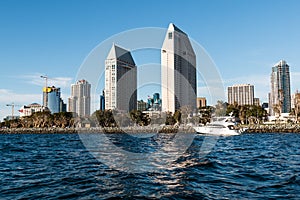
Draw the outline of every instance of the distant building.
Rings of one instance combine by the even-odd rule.
[[[293,94],[291,96],[291,109],[295,109],[298,104],[298,108],[300,105],[300,94],[298,90]]]
[[[26,106],[25,105],[23,106],[19,109],[20,117],[23,117],[30,116],[34,113],[37,112],[41,112],[46,111],[49,109],[37,103],[33,103],[31,104],[30,104]]]
[[[147,104],[148,102],[147,107],[147,109],[150,111],[161,111],[162,99],[161,101],[159,93],[154,93],[152,99],[149,95],[148,97]]]
[[[262,103],[262,107],[269,115],[269,104],[265,102],[266,103]]]
[[[148,107],[148,106],[147,102],[142,101],[144,100],[141,100],[137,101],[137,110],[144,111],[146,111]]]
[[[197,97],[197,104],[196,102],[197,108],[199,108],[206,107],[207,105],[207,101],[205,97]]]
[[[260,99],[258,98],[254,98],[254,105],[256,106],[260,106]]]
[[[59,112],[67,112],[67,104],[65,103],[64,102],[61,98],[60,100],[60,108]]]
[[[126,111],[136,110],[137,106],[137,69],[133,58],[130,51],[124,49],[114,44],[113,45],[105,61],[105,109],[115,109],[119,110]]]
[[[254,86],[249,84],[242,84],[238,85],[235,85],[228,87],[228,103],[231,104],[237,103],[239,105],[254,105]]]
[[[52,114],[61,112],[62,108],[60,107],[63,106],[63,102],[61,98],[61,93],[60,88],[57,88],[54,86],[45,88],[44,86],[43,91],[43,106],[48,108]]]
[[[102,95],[100,95],[100,110],[104,111],[105,109],[105,92],[104,89]]]
[[[289,113],[291,110],[291,104],[290,83],[290,78],[289,65],[283,60],[280,61],[280,62],[276,64],[272,67],[271,80],[271,90],[269,98],[270,115],[275,115],[274,107],[279,106],[280,108],[280,112],[283,113]]]
[[[161,51],[161,63],[162,103],[162,111],[164,112],[169,111],[174,113],[177,110],[184,106],[191,106],[194,110],[196,107],[196,96],[197,92],[196,83],[196,56],[187,34],[171,23],[168,28],[163,44]]]
[[[263,103],[262,106],[263,109],[269,108],[269,107],[268,103]]]
[[[71,96],[68,100],[68,111],[76,113],[78,116],[82,117],[86,117],[90,116],[91,102],[91,84],[87,83],[89,82],[83,79],[76,82],[76,84],[72,84],[71,87]]]

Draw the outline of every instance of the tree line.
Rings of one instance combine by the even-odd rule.
[[[174,113],[170,112],[162,113],[157,116],[150,116],[148,114],[138,110],[133,110],[128,113],[115,110],[96,110],[90,117],[86,118],[79,117],[70,112],[63,112],[51,114],[49,111],[39,112],[34,113],[30,116],[19,118],[21,119],[7,120],[1,123],[1,127],[16,128],[42,128],[57,127],[61,128],[72,127],[77,127],[80,122],[87,121],[91,126],[110,127],[142,126],[147,126],[151,124],[162,125],[160,124],[171,125],[187,124],[190,123],[195,124],[200,123],[205,124],[209,122],[213,116],[218,116],[231,115],[239,119],[242,124],[255,123],[260,123],[267,119],[268,114],[261,106],[247,105],[242,106],[235,104],[229,105],[221,101],[219,101],[216,106],[208,106],[200,108],[198,110],[199,115],[193,117],[193,112],[191,108],[187,106],[182,108]]]
[[[72,112],[63,112],[51,114],[50,111],[44,111],[42,112],[36,112],[29,116],[24,117],[16,119],[9,120],[5,120],[5,121],[1,123],[1,127],[16,128],[41,128],[58,127],[60,128],[73,127],[75,123],[75,119]]]

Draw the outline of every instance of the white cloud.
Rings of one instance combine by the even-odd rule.
[[[50,77],[49,75],[47,85],[49,86],[53,86],[61,88],[70,88],[73,78],[69,77]],[[45,79],[44,79],[40,77],[45,75],[44,74],[38,73],[33,73],[35,74],[30,74],[19,76],[19,78],[24,79],[27,83],[40,86],[45,86]]]
[[[269,88],[270,82],[270,75],[249,75],[247,76],[242,76],[234,78],[225,79],[223,80],[226,87],[236,84],[253,84],[254,86],[258,85],[266,87],[267,85]]]

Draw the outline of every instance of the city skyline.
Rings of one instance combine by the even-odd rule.
[[[298,59],[300,30],[297,25],[299,24],[298,9],[300,3],[296,1],[260,1],[242,2],[234,1],[218,2],[192,1],[182,4],[171,4],[167,2],[154,1],[146,6],[133,1],[137,8],[138,13],[128,13],[127,19],[121,19],[113,15],[111,21],[104,16],[109,14],[105,7],[114,7],[118,10],[131,8],[129,3],[116,7],[114,2],[81,1],[69,2],[52,1],[46,2],[31,1],[24,2],[0,1],[0,11],[2,29],[0,36],[1,43],[0,52],[2,56],[0,62],[2,71],[1,75],[0,100],[0,119],[11,113],[11,108],[5,105],[13,102],[19,105],[27,105],[35,102],[41,104],[42,98],[41,89],[44,85],[44,81],[38,77],[45,74],[49,76],[49,85],[54,85],[61,88],[62,99],[66,102],[70,94],[70,84],[76,81],[75,77],[79,67],[91,49],[110,36],[129,29],[147,27],[166,27],[168,23],[173,22],[187,32],[190,37],[202,45],[210,55],[216,64],[224,81],[224,86],[243,83],[249,83],[255,85],[255,94],[264,102],[268,102],[268,93],[270,89],[270,70],[277,60],[283,59],[289,62],[291,74],[291,93],[295,92],[300,86],[300,59]],[[148,52],[149,56],[139,56],[141,52],[132,52],[137,66],[141,66],[145,63],[160,63],[159,52]],[[207,96],[203,83],[198,83],[198,96]],[[146,99],[146,95],[160,91],[138,92],[138,99]],[[282,26],[286,30],[283,35],[275,30]],[[166,8],[172,9],[173,16],[165,12]],[[183,7],[190,11],[180,15]],[[284,15],[278,15],[282,10],[286,11]],[[77,15],[78,11],[82,11],[83,15]],[[135,19],[128,22],[128,18]]]

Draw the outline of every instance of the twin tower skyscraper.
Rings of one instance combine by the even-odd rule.
[[[192,109],[196,109],[196,97],[197,91],[196,80],[196,56],[187,34],[171,23],[168,28],[161,50],[161,82],[162,104],[162,112],[174,112],[184,106],[188,106]],[[113,109],[129,111],[137,109],[137,68],[133,58],[130,52],[114,44],[112,47],[105,62],[105,109]]]

